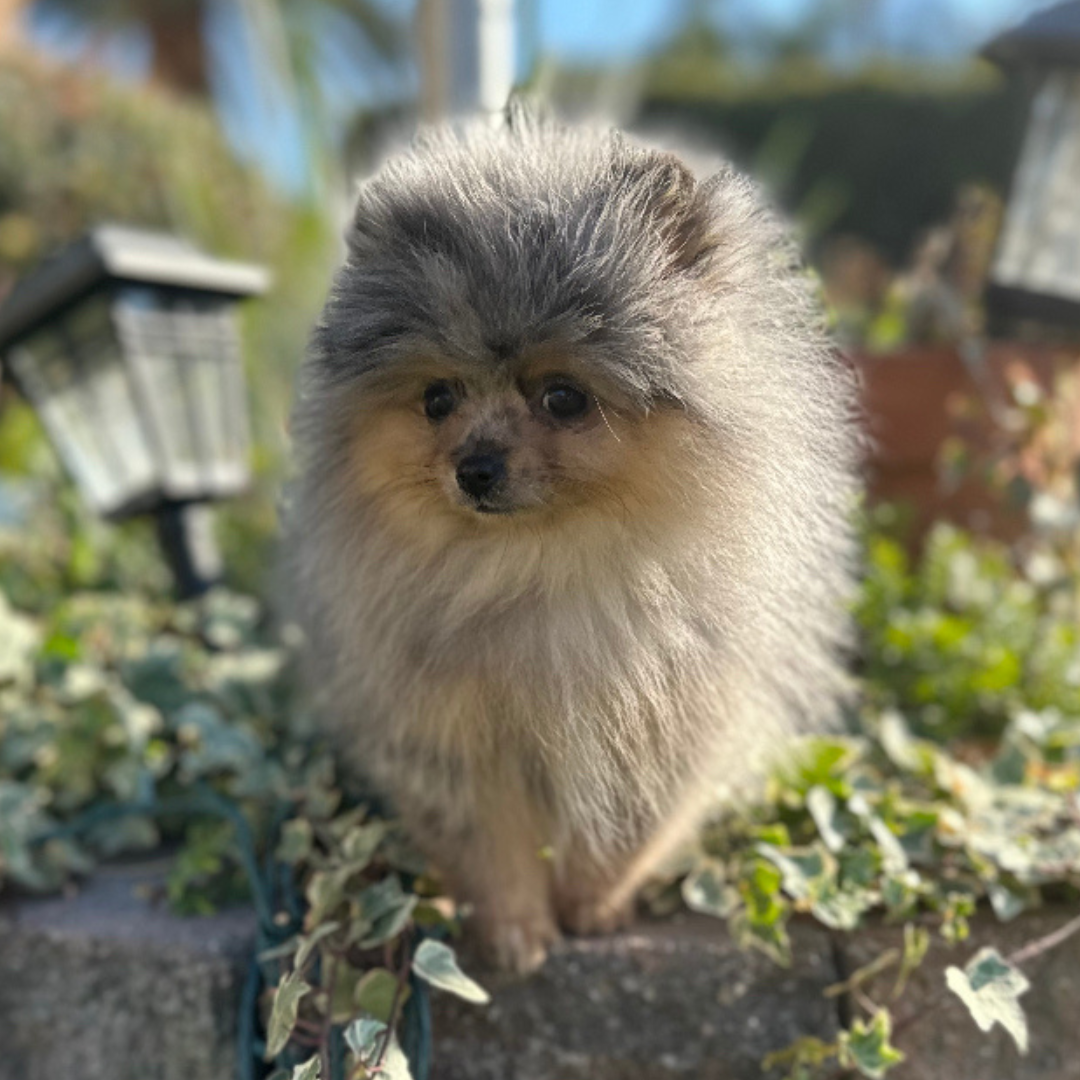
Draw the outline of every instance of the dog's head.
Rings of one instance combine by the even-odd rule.
[[[700,264],[714,248],[708,195],[673,155],[634,147],[613,134],[603,139],[527,122],[527,130],[436,138],[392,163],[363,188],[349,236],[349,254],[315,337],[314,361],[323,399],[332,398],[355,488],[365,499],[497,530],[513,519],[536,527],[541,520],[587,504],[624,515],[659,496],[668,503],[696,469],[687,458],[693,421],[685,390],[700,316]]]

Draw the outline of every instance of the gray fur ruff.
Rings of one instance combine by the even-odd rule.
[[[813,288],[787,233],[747,179],[729,169],[698,183],[673,156],[637,145],[617,134],[571,129],[517,113],[499,131],[479,125],[427,134],[362,187],[342,265],[303,366],[292,428],[300,461],[288,531],[295,609],[306,634],[323,716],[349,761],[418,819],[465,830],[493,773],[517,772],[544,807],[552,837],[583,837],[600,852],[632,847],[680,809],[688,789],[741,786],[795,734],[834,722],[846,686],[843,663],[853,559],[852,528],[859,451],[853,379],[829,346]],[[682,514],[662,529],[639,527],[632,515],[593,525],[577,544],[520,538],[511,557],[497,544],[460,542],[423,561],[381,532],[378,516],[346,486],[350,404],[372,380],[392,378],[394,363],[411,343],[495,363],[531,342],[577,341],[640,414],[678,409],[707,448],[673,483],[684,493]]]

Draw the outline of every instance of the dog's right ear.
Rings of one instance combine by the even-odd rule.
[[[379,228],[369,182],[359,184],[352,214],[344,234],[345,243],[350,256],[361,256],[370,252],[379,245]]]

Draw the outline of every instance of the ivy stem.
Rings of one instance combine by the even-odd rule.
[[[326,991],[327,997],[321,1032],[320,1047],[321,1074],[329,1080],[331,1076],[331,1059],[330,1048],[333,1026],[333,1001],[337,964],[337,956],[331,952],[326,967]]]
[[[412,958],[409,943],[411,936],[411,932],[406,932],[401,938],[403,957],[401,966],[397,973],[397,981],[392,1001],[385,1034],[379,1053],[374,1066],[374,1071],[379,1071],[384,1064],[397,1023],[403,1002],[404,990],[407,984],[412,962]]]
[[[1020,966],[1056,947],[1080,931],[1080,915],[1050,933],[1035,939],[1006,957],[1006,961],[1015,966]],[[894,1025],[893,1030],[894,1038],[911,1026],[934,1008],[945,995],[945,990],[940,988],[927,998],[919,1009]]]
[[[1077,916],[1056,930],[1030,943],[1012,954],[1007,958],[1009,962],[1015,965],[1021,965],[1026,962],[1057,946],[1080,931],[1080,916]]]

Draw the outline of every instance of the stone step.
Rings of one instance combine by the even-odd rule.
[[[493,1003],[484,1008],[433,994],[435,1035],[433,1080],[755,1080],[764,1056],[804,1034],[833,1039],[846,1002],[821,996],[825,987],[899,940],[896,928],[871,927],[854,935],[831,935],[815,924],[796,922],[792,927],[794,963],[788,970],[732,944],[722,924],[704,917],[681,915],[604,938],[569,940],[557,947],[542,970],[524,982],[474,972],[493,993]],[[241,991],[254,940],[255,918],[245,909],[197,919],[172,916],[161,901],[162,863],[107,867],[69,897],[0,899],[0,1080],[234,1080]],[[1001,925],[988,916],[975,919],[971,939],[952,951],[937,943],[897,1012],[924,1001],[933,1007],[895,1040],[909,1058],[889,1080],[1080,1080],[1080,936],[1024,966],[1034,986],[1022,1000],[1031,1025],[1031,1052],[1021,1058],[1004,1032],[980,1033],[960,1002],[940,990],[946,965],[962,965],[985,943],[1007,954],[1075,917],[1076,909],[1056,908]],[[890,987],[882,981],[868,991],[883,1002]]]

